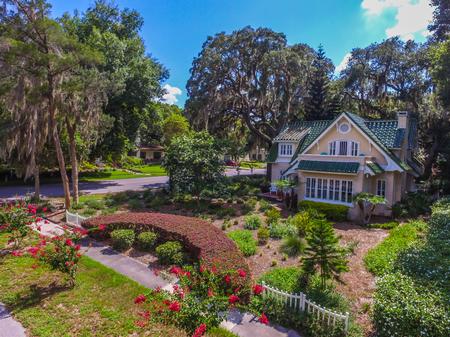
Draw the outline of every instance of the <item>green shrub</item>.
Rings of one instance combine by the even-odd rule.
[[[153,208],[157,208],[167,204],[169,200],[168,197],[163,196],[159,195],[155,195],[146,199],[146,200],[148,207]]]
[[[88,208],[83,210],[79,213],[83,216],[90,217],[96,214],[97,212],[97,210],[92,208]]]
[[[236,215],[236,211],[234,208],[230,207],[231,208],[225,207],[223,207],[216,212],[216,216],[217,216],[220,218],[228,217],[232,217]]]
[[[264,199],[263,199],[259,201],[259,209],[261,212],[265,212],[270,209],[273,208],[273,205],[266,200]]]
[[[206,337],[238,337],[237,335],[229,331],[224,328],[218,327],[214,327],[207,330],[207,332]]]
[[[259,216],[255,214],[251,214],[251,215],[246,216],[244,220],[244,228],[246,229],[253,230],[258,229],[261,225],[262,224],[261,220]]]
[[[300,282],[300,278],[302,274],[301,269],[297,267],[278,267],[272,269],[265,273],[259,278],[259,282],[263,282],[271,286],[289,293],[296,293],[301,291]]]
[[[247,200],[243,203],[243,205],[241,209],[242,213],[245,214],[249,213],[255,210],[257,202],[257,200],[253,198],[251,198]]]
[[[133,210],[140,209],[142,208],[142,204],[141,200],[137,199],[130,199],[128,202],[128,207]]]
[[[83,204],[89,208],[91,208],[97,210],[102,210],[105,206],[104,202],[102,200],[92,199],[87,199]]]
[[[285,237],[282,244],[280,249],[282,253],[284,253],[291,257],[294,257],[300,255],[304,250],[306,245],[305,240],[297,235],[293,234],[295,235],[289,235]]]
[[[281,212],[278,209],[274,208],[269,208],[265,213],[266,217],[267,217],[266,221],[268,225],[273,224],[271,223],[276,223],[280,220],[281,216]]]
[[[150,231],[146,231],[148,232],[143,232],[138,235],[137,238],[137,244],[140,249],[145,250],[151,250],[154,246],[158,237],[157,233]]]
[[[269,229],[265,227],[262,227],[258,230],[257,235],[258,241],[260,245],[263,245],[268,242],[268,240],[270,235]]]
[[[399,273],[388,273],[377,281],[377,289],[374,296],[373,317],[378,336],[383,337],[397,336],[402,337],[418,336],[441,337],[447,336],[450,329],[450,320],[448,307],[441,298],[439,293],[435,293],[427,287],[423,287],[414,282],[412,278]]]
[[[364,261],[367,269],[375,275],[381,275],[390,270],[391,270],[399,253],[407,248],[417,240],[418,236],[418,231],[423,224],[419,222],[411,222],[398,227],[397,227],[390,231],[389,236],[378,245],[370,249],[364,258]]]
[[[135,238],[135,233],[133,229],[116,229],[118,230],[113,230],[110,235],[111,236],[112,244],[113,248],[114,248],[118,250],[125,250],[131,248],[134,242]]]
[[[276,239],[280,239],[289,235],[295,235],[297,231],[295,227],[290,224],[286,222],[278,222],[276,223],[272,223],[269,227],[270,233],[270,237]]]
[[[294,229],[295,227],[299,236],[305,237],[309,232],[315,220],[324,218],[324,214],[320,213],[313,209],[308,209],[297,213],[293,216],[291,216],[286,220]]]
[[[299,209],[302,210],[313,209],[320,213],[324,214],[328,220],[337,221],[343,221],[347,220],[347,217],[349,206],[331,204],[306,200],[304,200],[299,202]]]
[[[234,230],[236,231],[232,231],[227,234],[236,244],[243,254],[248,257],[249,256],[256,254],[257,250],[257,242],[253,237],[253,235],[251,231],[247,230]]]
[[[429,197],[425,193],[415,192],[411,192],[406,195],[401,201],[393,205],[392,208],[393,216],[396,218],[415,218],[422,214],[426,214],[430,212],[430,206],[431,202]]]
[[[387,229],[389,230],[398,227],[399,223],[396,221],[389,221],[391,222],[381,223],[369,224],[368,227],[371,228]]]
[[[174,264],[179,265],[183,263],[184,258],[182,250],[183,248],[180,242],[176,241],[168,241],[156,247],[155,252],[161,264]]]

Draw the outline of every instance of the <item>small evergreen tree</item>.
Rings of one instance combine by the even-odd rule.
[[[339,275],[343,272],[348,271],[347,261],[344,249],[339,244],[339,239],[336,235],[332,226],[329,222],[324,219],[316,219],[306,239],[308,245],[305,251],[305,256],[303,266],[306,275],[310,276],[318,270],[320,275],[322,288],[325,288],[327,279],[335,279],[340,281]]]

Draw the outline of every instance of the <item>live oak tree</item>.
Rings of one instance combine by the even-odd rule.
[[[207,39],[198,57],[194,59],[190,78],[187,84],[189,98],[186,104],[186,114],[196,129],[204,129],[216,134],[217,131],[226,129],[237,120],[241,120],[251,132],[269,144],[285,123],[299,114],[307,91],[313,60],[315,56],[314,50],[305,44],[288,46],[284,35],[265,28],[254,29],[249,26],[229,34],[221,33]]]
[[[428,29],[433,33],[432,38],[437,41],[444,41],[450,38],[450,2],[447,0],[431,0],[430,3],[434,7],[433,18],[433,22],[429,25]]]
[[[316,219],[313,222],[306,238],[307,244],[305,251],[305,256],[303,259],[303,268],[307,276],[310,276],[318,270],[320,276],[322,289],[326,287],[326,280],[333,279],[340,281],[340,274],[343,272],[348,271],[348,262],[343,248],[339,244],[339,239],[336,235],[332,226],[326,219]]]
[[[92,51],[76,39],[66,33],[56,21],[49,18],[50,5],[43,0],[4,0],[0,13],[2,54],[3,59],[7,61],[10,67],[19,74],[24,72],[29,75],[37,78],[33,92],[42,94],[41,98],[45,101],[46,117],[49,127],[49,133],[55,149],[63,186],[66,207],[70,207],[70,190],[63,150],[61,143],[58,121],[59,115],[57,104],[62,85],[66,79],[66,75],[74,68],[83,63],[89,63],[92,59]]]

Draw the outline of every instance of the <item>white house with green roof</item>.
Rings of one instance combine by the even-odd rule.
[[[309,200],[350,206],[349,217],[356,217],[358,210],[353,204],[352,197],[360,192],[367,192],[386,197],[387,205],[377,207],[375,214],[387,216],[391,214],[390,206],[401,200],[405,193],[416,189],[414,181],[422,172],[422,166],[414,157],[417,147],[417,122],[406,112],[397,112],[397,120],[367,120],[351,113],[343,112],[333,120],[319,121],[301,121],[287,124],[275,138],[268,155],[268,172],[273,182],[280,179],[290,179],[297,182],[297,194],[299,200]]]

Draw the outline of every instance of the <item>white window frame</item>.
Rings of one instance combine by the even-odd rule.
[[[353,207],[353,181],[344,179],[332,179],[312,177],[306,177],[305,190],[305,200],[309,200],[334,204],[340,204]]]
[[[377,179],[376,184],[376,195],[379,196],[386,198],[386,180],[384,179]]]
[[[293,154],[293,145],[288,143],[283,143],[279,144],[279,156],[285,157],[292,156]]]
[[[338,150],[338,152],[337,150],[339,156],[348,156],[349,150],[349,142],[345,140],[342,140],[337,143],[339,143]],[[345,154],[341,154],[341,145],[342,147],[344,143],[345,145]]]
[[[332,156],[336,155],[337,141],[331,141],[333,142],[329,142],[329,149],[328,154],[330,155],[334,155]]]
[[[351,144],[350,153],[351,156],[359,156],[359,151],[360,143],[355,141],[351,141],[350,144]]]

